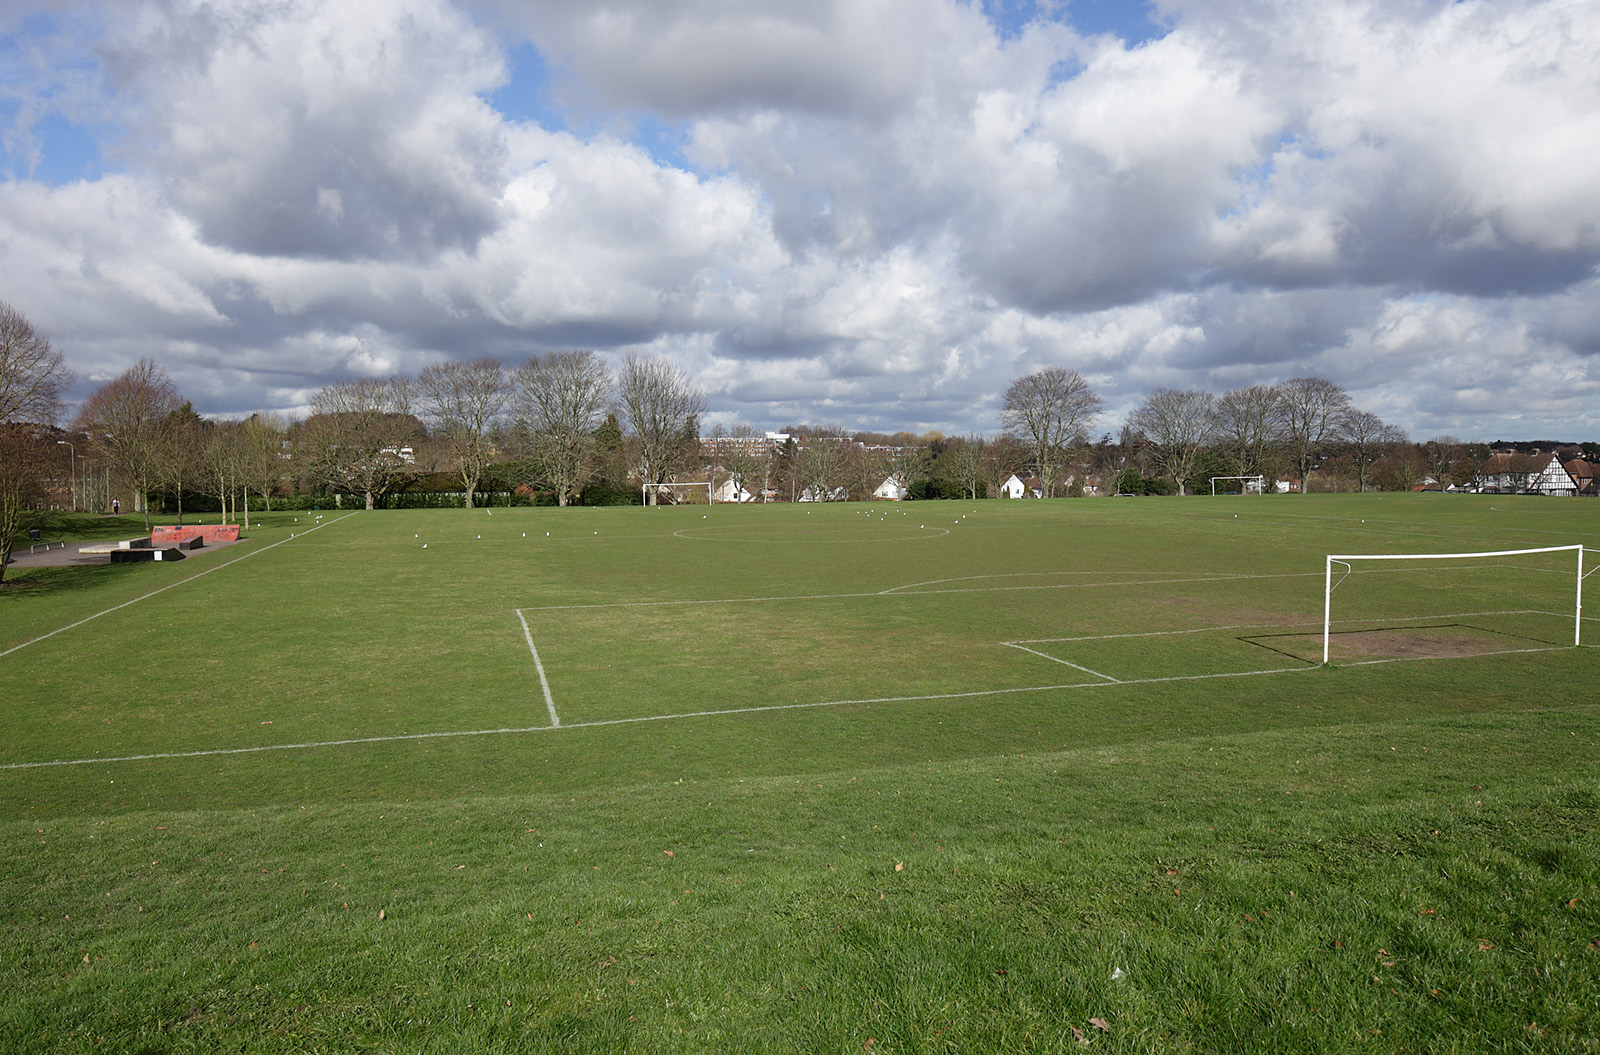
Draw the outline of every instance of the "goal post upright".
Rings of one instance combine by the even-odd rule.
[[[1337,585],[1332,579],[1332,568],[1335,563],[1342,564],[1347,568],[1346,577],[1353,571],[1352,561],[1446,560],[1450,559],[1507,557],[1534,554],[1576,551],[1577,571],[1575,589],[1574,626],[1574,647],[1581,645],[1583,562],[1584,545],[1580,544],[1568,545],[1507,550],[1451,553],[1407,554],[1330,554],[1325,557],[1325,578],[1323,652],[1323,665],[1329,662],[1331,634],[1331,595]]]

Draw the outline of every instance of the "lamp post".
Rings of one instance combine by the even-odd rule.
[[[77,458],[74,444],[66,440],[58,440],[56,444],[69,446],[70,456],[69,485],[69,491],[71,498],[73,512],[77,512],[77,473],[76,466]]]

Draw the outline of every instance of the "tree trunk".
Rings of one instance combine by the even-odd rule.
[[[569,496],[567,491],[563,489],[557,489],[558,506],[563,508],[567,506],[569,501]]]
[[[374,510],[374,494],[370,489],[365,492],[365,509],[369,511]]]

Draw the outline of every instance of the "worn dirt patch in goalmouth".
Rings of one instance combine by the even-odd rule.
[[[1334,663],[1379,659],[1468,658],[1532,645],[1528,639],[1473,627],[1453,625],[1445,626],[1387,628],[1333,633],[1329,643],[1330,661]],[[1318,633],[1307,634],[1246,636],[1241,639],[1310,663],[1320,663],[1322,655],[1322,635]]]

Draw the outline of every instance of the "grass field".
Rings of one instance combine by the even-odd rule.
[[[0,812],[4,819],[0,1050],[257,1051],[1599,1051],[1600,1038],[1600,658],[1573,646],[1574,554],[1355,566],[1334,593],[1333,665],[1321,666],[1324,555],[1600,545],[1600,504],[1535,498],[1371,495],[853,505],[269,514],[245,543],[179,563],[10,573],[0,595]]]

